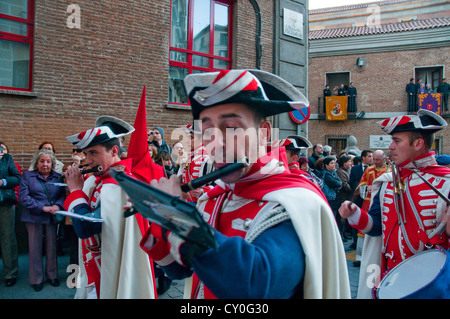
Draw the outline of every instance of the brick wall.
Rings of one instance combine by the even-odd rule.
[[[33,91],[38,97],[0,94],[0,140],[6,143],[15,159],[21,166],[28,167],[31,157],[41,142],[49,140],[55,144],[58,159],[66,161],[70,158],[72,146],[64,138],[92,127],[97,117],[101,115],[114,115],[133,124],[143,87],[147,88],[147,113],[148,127],[161,126],[165,129],[169,144],[172,130],[191,121],[190,111],[167,108],[168,53],[170,30],[170,0],[151,1],[137,0],[121,0],[99,1],[81,0],[77,2],[81,9],[81,29],[69,29],[65,23],[69,15],[66,11],[70,2],[58,0],[36,0],[33,76]],[[248,0],[237,0],[234,6],[233,49],[233,68],[255,68],[255,32],[256,20],[255,11]],[[269,0],[258,1],[262,12],[263,44],[262,69],[272,71],[272,37],[273,3]]]
[[[308,94],[313,114],[318,112],[318,98],[323,96],[326,72],[350,72],[350,77],[358,91],[358,113],[362,111],[369,112],[405,112],[407,108],[407,100],[405,88],[410,78],[414,76],[414,67],[442,65],[445,71],[449,70],[450,64],[448,57],[450,53],[450,46],[445,48],[389,52],[355,55],[312,58],[309,65],[309,89]],[[369,135],[382,135],[383,133],[376,123],[379,119],[361,119],[355,120],[351,119],[343,122],[328,122],[324,120],[309,120],[309,138],[312,143],[326,143],[325,135],[354,135],[358,140],[358,147],[361,149],[369,147]],[[450,128],[440,132],[436,136],[442,136],[443,152],[450,154],[450,145],[448,141],[450,136]],[[358,57],[366,57],[366,66],[361,68],[355,64]]]
[[[233,68],[256,68],[256,56],[255,52],[256,40],[256,13],[250,1],[246,0],[237,0],[234,7],[236,20],[237,24],[234,26],[233,33],[235,41],[233,49],[234,53],[233,60],[234,58]],[[261,17],[261,42],[262,46],[261,69],[269,72],[273,72],[273,16],[274,4],[272,0],[258,0]]]

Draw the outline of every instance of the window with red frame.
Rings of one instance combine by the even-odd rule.
[[[31,91],[31,74],[33,37],[34,15],[34,0],[0,0],[0,89]]]
[[[231,68],[231,51],[232,1],[202,0],[172,0],[171,7],[171,30],[169,64],[169,103],[187,104],[188,100],[183,83],[185,76],[192,73],[199,73]]]

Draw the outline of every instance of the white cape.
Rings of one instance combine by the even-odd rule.
[[[102,224],[101,241],[101,273],[100,298],[105,299],[155,299],[154,279],[152,271],[152,266],[147,254],[141,249],[139,244],[142,238],[142,234],[135,217],[124,218],[123,206],[127,203],[127,196],[122,190],[120,186],[111,183],[107,183],[102,186],[100,197],[101,205],[101,215],[104,220]],[[81,253],[79,258],[80,270],[80,283],[75,298],[88,298],[93,291],[92,287],[86,287],[87,280],[85,271],[83,265]],[[89,195],[94,186],[92,181],[86,182],[84,192]]]
[[[335,219],[331,209],[327,203],[316,193],[304,188],[289,188],[275,191],[269,193],[264,196],[262,200],[272,201],[281,203],[288,213],[301,242],[305,255],[305,261],[306,265],[304,281],[304,299],[346,299],[351,298],[349,279],[345,252]]]
[[[263,197],[264,201],[278,202],[286,209],[298,235],[305,255],[305,271],[303,295],[305,299],[350,299],[351,295],[345,251],[342,242],[332,210],[329,206],[319,195],[312,191],[304,188],[287,188],[268,193]],[[185,299],[190,297],[191,281],[187,280],[185,286]],[[202,199],[207,199],[207,195],[200,198],[199,204]]]
[[[377,236],[375,237],[365,234],[363,248],[361,258],[359,281],[357,299],[373,299],[373,288],[380,275],[381,266],[382,236]],[[373,194],[377,194],[380,190],[384,182],[388,182],[392,181],[392,173],[385,173],[378,178],[373,182],[372,191]],[[372,196],[370,206],[372,205],[374,196]]]

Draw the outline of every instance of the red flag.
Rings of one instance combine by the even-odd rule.
[[[132,158],[132,175],[139,180],[149,183],[154,179],[158,180],[164,176],[164,170],[162,166],[155,164],[150,156],[149,152],[147,132],[146,111],[146,90],[144,86],[134,125],[135,130],[131,135],[128,148],[128,158]],[[143,236],[149,228],[149,222],[138,213],[134,215]],[[156,285],[155,281],[152,282],[155,288],[155,297],[157,296]],[[150,264],[151,266],[154,275],[153,262],[150,258]]]
[[[144,87],[136,117],[134,124],[135,131],[131,135],[128,148],[128,158],[132,158],[132,174],[138,179],[150,183],[150,181],[154,179],[158,180],[164,176],[164,170],[162,166],[155,164],[150,156],[149,152],[147,131],[146,108],[146,88]]]

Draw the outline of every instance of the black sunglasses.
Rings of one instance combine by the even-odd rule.
[[[84,152],[80,149],[75,149],[75,148],[71,151],[75,152],[80,153]]]

